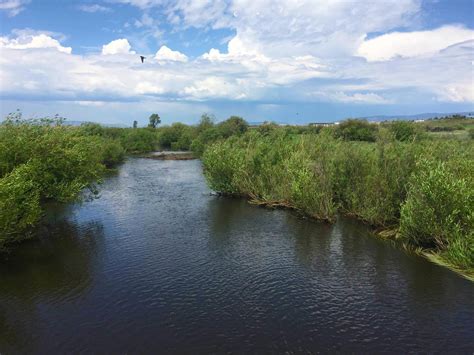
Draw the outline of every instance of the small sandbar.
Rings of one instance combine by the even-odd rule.
[[[188,160],[197,159],[193,153],[188,151],[156,151],[148,154],[144,156],[146,158],[162,160]]]

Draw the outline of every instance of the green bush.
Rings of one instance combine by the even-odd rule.
[[[424,159],[418,162],[416,171],[410,179],[408,196],[401,208],[400,232],[402,237],[415,245],[427,248],[447,249],[457,238],[464,238],[474,231],[474,164],[470,162],[466,162],[461,174],[450,168],[448,163]]]
[[[115,140],[110,139],[106,139],[102,141],[101,154],[102,154],[101,161],[107,168],[113,167],[124,161],[125,155],[125,150],[119,142]]]
[[[473,145],[456,140],[398,140],[389,129],[379,129],[376,143],[335,139],[331,130],[323,130],[318,134],[309,133],[297,134],[282,127],[269,130],[252,130],[242,135],[219,140],[204,151],[203,160],[205,175],[211,187],[216,191],[247,196],[253,203],[294,208],[317,219],[334,220],[337,211],[357,217],[373,225],[394,229],[400,228],[400,238],[409,245],[434,250],[447,262],[465,270],[474,267],[473,245],[474,217],[474,174]]]
[[[40,189],[34,178],[36,174],[35,167],[31,164],[24,164],[0,179],[0,251],[3,251],[9,243],[20,240],[28,236],[24,233],[31,227],[37,223],[41,216],[42,212],[40,205]]]
[[[396,140],[401,141],[407,142],[408,141],[412,141],[417,138],[420,134],[419,128],[415,123],[407,121],[393,121],[388,127],[390,131],[394,136]]]
[[[80,128],[83,135],[98,136],[104,136],[105,132],[105,128],[99,124],[97,123],[87,122],[81,124]]]
[[[160,147],[165,149],[180,150],[189,150],[193,139],[195,135],[195,129],[189,126],[185,125],[181,123],[175,123],[170,126],[160,127],[158,135],[158,143]]]
[[[143,128],[139,128],[133,129],[123,129],[124,131],[123,135],[120,138],[120,142],[123,147],[127,153],[132,153],[132,154],[149,152],[154,150],[157,143],[157,138],[155,133],[153,129]]]
[[[240,138],[236,137],[213,144],[205,152],[203,158],[205,174],[212,188],[221,192],[244,195],[250,198],[254,202],[277,206],[294,207],[309,215],[319,218],[329,220],[334,218],[335,208],[332,198],[331,165],[331,160],[326,153],[325,142],[316,147],[312,143],[310,139],[305,139],[289,134],[283,130],[261,134],[257,131],[252,131]],[[313,150],[315,155],[320,157],[316,163],[302,146]]]
[[[207,129],[200,132],[196,138],[191,142],[190,148],[197,156],[201,156],[204,152],[207,146],[223,138],[219,131],[217,127],[213,126],[213,127]]]
[[[28,237],[28,229],[37,223],[42,213],[42,203],[48,200],[66,202],[77,200],[85,190],[96,194],[96,186],[105,170],[104,164],[113,165],[123,158],[123,150],[117,141],[102,138],[100,134],[93,134],[84,127],[71,127],[61,126],[61,120],[24,120],[19,116],[8,118],[0,127],[0,166],[1,170],[0,183],[0,248],[4,248],[9,243]]]
[[[264,123],[258,126],[257,129],[258,132],[263,135],[267,135],[271,133],[275,130],[279,128],[279,127],[276,123],[270,122],[264,122]]]
[[[355,119],[349,119],[342,122],[335,128],[334,133],[336,138],[341,138],[347,141],[361,141],[374,142],[376,139],[377,130],[378,130],[377,126],[368,122],[367,120]]]
[[[238,135],[242,134],[246,132],[248,128],[248,124],[243,118],[236,116],[231,116],[230,118],[222,122],[217,125],[219,132],[222,137],[227,138],[234,135]]]
[[[232,194],[237,194],[241,192],[235,181],[234,176],[237,172],[242,171],[241,166],[243,161],[242,154],[237,154],[237,149],[233,149],[230,142],[228,141],[221,144],[214,144],[208,147],[202,158],[205,167],[204,169],[204,173],[211,188],[217,191]]]

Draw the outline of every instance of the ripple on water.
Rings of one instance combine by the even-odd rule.
[[[0,266],[0,353],[56,353],[79,352],[114,353],[232,353],[435,352],[473,353],[474,347],[474,302],[472,284],[444,269],[398,250],[368,235],[366,227],[352,220],[342,219],[334,226],[299,219],[287,211],[273,211],[251,206],[240,200],[210,196],[202,175],[199,161],[159,161],[143,159],[129,159],[115,176],[108,178],[101,188],[101,198],[84,204],[56,210],[40,241],[27,243]]]

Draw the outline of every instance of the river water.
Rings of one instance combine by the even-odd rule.
[[[45,225],[41,227],[41,239],[22,244],[7,260],[0,263],[0,354],[33,353],[187,353],[192,354],[233,353],[438,352],[472,353],[474,349],[474,284],[443,268],[406,253],[370,235],[365,226],[353,220],[341,218],[334,226],[302,219],[287,211],[265,209],[248,205],[246,201],[212,196],[205,183],[199,161],[161,161],[129,158],[117,174],[105,180],[99,199],[76,205],[51,208]]]

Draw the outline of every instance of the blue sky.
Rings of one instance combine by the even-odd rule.
[[[158,112],[166,123],[178,121],[194,123],[203,112],[213,113],[219,119],[238,114],[250,121],[270,120],[294,123],[339,120],[348,117],[407,114],[426,112],[474,111],[474,2],[470,0],[385,0],[381,1],[309,0],[173,0],[0,0],[0,112],[2,116],[18,108],[29,116],[61,114],[69,119],[128,124],[136,120],[144,124],[151,113]],[[148,57],[143,65],[139,62],[139,54]]]

